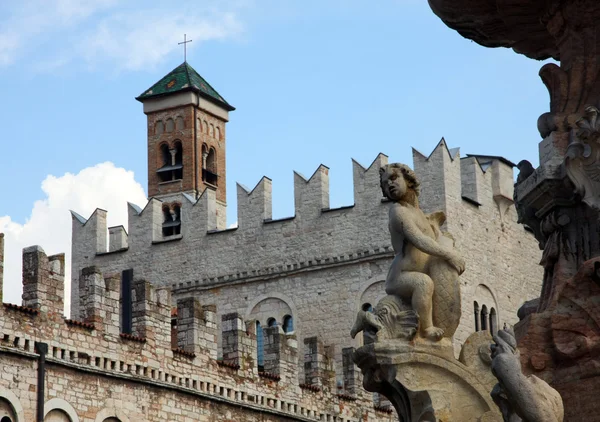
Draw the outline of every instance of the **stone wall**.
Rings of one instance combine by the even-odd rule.
[[[87,220],[75,215],[73,221],[73,276],[75,282],[81,269],[93,264],[110,273],[133,269],[135,276],[163,286],[173,286],[173,298],[195,296],[203,303],[216,304],[219,314],[237,312],[247,318],[258,318],[264,328],[269,316],[277,318],[289,309],[294,319],[294,329],[302,356],[305,337],[320,335],[332,349],[338,375],[342,373],[342,348],[360,346],[361,338],[352,341],[348,336],[357,311],[364,303],[375,304],[384,294],[382,284],[393,256],[387,226],[388,203],[383,201],[379,187],[379,168],[388,161],[386,155],[379,155],[368,169],[353,161],[354,206],[329,209],[328,168],[321,165],[309,180],[296,173],[294,177],[295,217],[272,221],[271,181],[264,177],[252,191],[238,185],[238,228],[218,231],[216,227],[214,192],[207,190],[197,202],[182,194],[182,235],[165,240],[161,235],[161,202],[152,198],[143,210],[130,205],[128,247],[107,254],[105,213],[99,209]],[[449,150],[443,139],[429,157],[414,151],[414,168],[421,182],[421,204],[425,211],[444,210],[448,216],[447,227],[456,239],[457,248],[467,261],[467,269],[461,278],[463,306],[462,321],[456,336],[457,348],[474,329],[474,301],[496,311],[498,327],[516,322],[516,311],[523,302],[538,295],[542,271],[536,264],[540,256],[534,237],[516,222],[516,213],[512,201],[512,167],[500,157],[460,157],[459,149]],[[74,282],[72,292],[73,316],[79,315],[77,286]],[[494,303],[484,303],[491,295]]]
[[[334,377],[322,351],[326,349],[318,339],[311,340],[315,346],[304,356],[304,362],[318,362],[314,377],[302,384],[298,382],[298,357],[296,336],[282,333],[275,327],[265,330],[269,346],[270,372],[259,372],[256,363],[256,340],[255,323],[234,312],[223,315],[224,360],[216,360],[216,307],[201,304],[194,298],[177,299],[176,328],[172,330],[172,301],[169,289],[154,287],[142,279],[134,279],[131,288],[132,334],[122,332],[126,312],[121,312],[121,281],[119,275],[105,275],[96,267],[84,268],[78,281],[81,320],[65,320],[57,300],[64,288],[64,261],[56,257],[47,257],[39,246],[24,250],[24,286],[28,296],[36,300],[23,299],[31,306],[3,304],[0,309],[0,404],[9,402],[17,422],[35,421],[40,344],[47,344],[44,406],[46,415],[60,421],[67,414],[72,422],[101,422],[115,418],[121,422],[134,421],[336,421],[341,422],[392,421],[392,414],[374,409],[370,395],[357,387],[356,367],[346,360],[344,379],[348,379],[348,389],[336,389],[329,380]]]

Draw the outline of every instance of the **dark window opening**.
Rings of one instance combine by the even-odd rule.
[[[477,302],[475,300],[474,304],[474,308],[475,326],[475,331],[480,331],[480,323],[479,306]]]
[[[371,304],[369,303],[364,303],[361,308],[362,308],[363,311],[368,312],[373,312],[373,308]]]
[[[488,313],[486,305],[483,305],[481,309],[481,330],[487,330],[488,328]]]
[[[160,182],[167,182],[175,180],[181,180],[183,177],[183,151],[181,142],[176,142],[174,148],[170,149],[166,144],[161,145],[160,150],[162,161],[162,166],[157,171]]]
[[[264,340],[263,331],[260,322],[257,321],[256,324],[257,349],[257,359],[258,371],[263,373],[264,369]]]
[[[12,419],[10,417],[6,416],[4,416],[0,421],[1,422],[12,422]]]
[[[181,224],[180,205],[175,205],[169,206],[167,203],[163,208],[163,217],[162,232],[165,237],[169,236],[178,235],[181,233]]]
[[[492,335],[495,335],[497,331],[497,317],[495,308],[492,307],[490,311],[489,318],[489,323],[490,331]]]
[[[269,327],[276,327],[278,325],[276,319],[274,318],[269,318],[267,321],[268,328]]]
[[[130,269],[122,271],[121,284],[121,299],[122,333],[128,334],[132,334],[132,290],[131,292],[133,281],[133,269]]]
[[[293,317],[289,315],[285,315],[283,319],[283,329],[285,333],[289,333],[294,331],[293,318]]]
[[[208,149],[206,145],[203,145],[202,152],[203,165],[202,172],[202,178],[203,182],[216,186],[218,185],[217,162],[216,153],[214,148]]]

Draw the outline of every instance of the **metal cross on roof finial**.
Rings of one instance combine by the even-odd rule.
[[[186,34],[184,34],[184,40],[183,42],[179,42],[178,45],[184,44],[184,62],[187,62],[187,43],[189,43],[193,41],[191,40],[186,40]]]

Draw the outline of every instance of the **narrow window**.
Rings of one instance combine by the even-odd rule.
[[[205,121],[204,119],[203,124],[204,133],[208,134],[208,124],[206,120]]]
[[[259,321],[257,321],[256,324],[257,347],[257,357],[258,371],[260,372],[264,371],[264,342],[263,331],[261,325]]]
[[[197,118],[196,123],[196,129],[198,132],[202,132],[202,126],[200,118]]]
[[[489,323],[490,331],[492,335],[495,335],[497,331],[497,317],[495,308],[492,307],[490,310],[489,319]]]
[[[178,347],[178,333],[177,320],[176,309],[178,308],[174,308],[175,310],[175,314],[172,310],[171,315],[171,348],[173,349],[177,349]]]
[[[183,178],[183,150],[181,142],[177,141],[176,140],[174,149],[175,149],[174,158],[173,162],[174,164],[173,176],[174,180],[179,180]]]
[[[488,313],[486,305],[482,305],[481,312],[481,330],[487,330],[488,328]]]
[[[121,282],[121,298],[122,332],[126,334],[132,334],[132,295],[133,269],[130,269],[122,271]]]
[[[163,236],[167,237],[180,234],[181,230],[180,205],[178,204],[163,204],[163,223],[162,228]]]
[[[160,147],[159,154],[160,166],[157,171],[159,176],[159,180],[162,182],[167,181],[171,179],[171,176],[168,171],[163,169],[167,168],[171,162],[169,148],[167,144],[161,144]]]
[[[212,124],[210,124],[210,129],[209,136],[214,137],[214,133],[215,133],[214,129],[214,125]]]
[[[291,315],[285,315],[283,319],[283,329],[285,333],[289,333],[294,331],[293,318]]]
[[[221,136],[221,131],[219,127],[216,127],[215,131],[215,136],[217,140],[221,140],[222,139]]]
[[[277,326],[277,322],[275,318],[269,318],[267,321],[268,328],[269,327],[275,327]]]
[[[475,300],[474,304],[474,308],[475,326],[475,331],[480,331],[480,323],[479,306],[477,302]]]
[[[203,146],[203,160],[204,164],[203,171],[203,181],[208,184],[215,186],[217,186],[218,182],[217,168],[216,161],[216,153],[214,148],[210,148],[207,153]],[[206,157],[204,160],[204,155],[206,153]]]

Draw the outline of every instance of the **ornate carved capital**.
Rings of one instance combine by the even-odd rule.
[[[600,112],[595,106],[588,106],[585,110],[585,116],[576,121],[576,127],[571,130],[571,139],[567,151],[567,155],[565,161],[565,166],[568,176],[575,186],[576,192],[586,204],[600,211],[600,121],[599,116]]]

